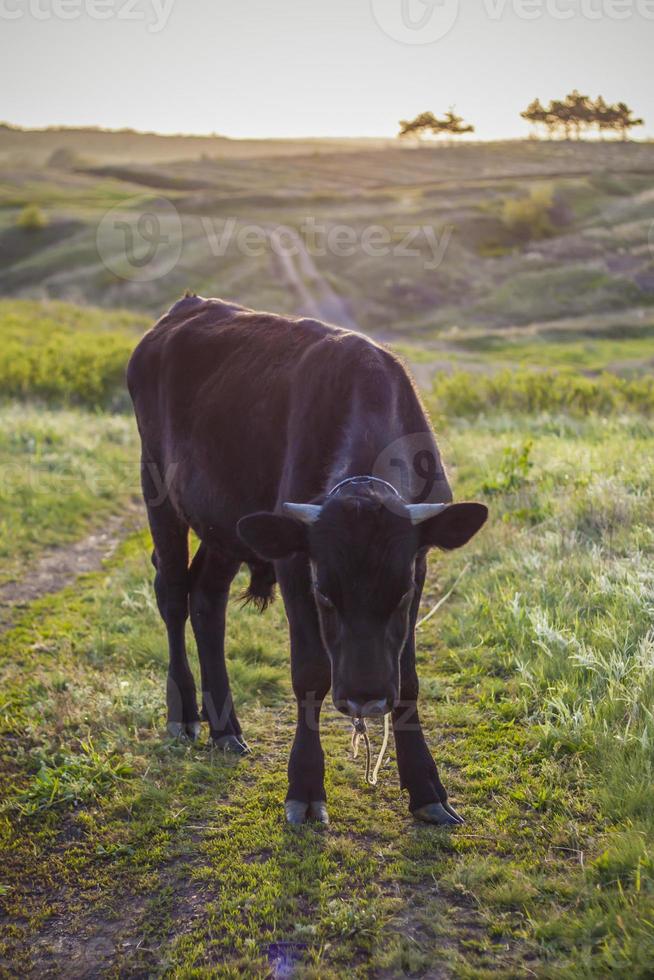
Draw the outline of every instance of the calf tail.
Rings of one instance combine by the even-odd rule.
[[[248,587],[240,596],[243,606],[251,604],[255,606],[259,612],[264,612],[274,599],[276,578],[274,567],[271,563],[250,561],[249,565],[251,577]]]

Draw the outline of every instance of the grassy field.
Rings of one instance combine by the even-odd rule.
[[[3,398],[39,399],[49,404],[81,405],[93,409],[126,407],[127,403],[124,382],[124,374],[127,360],[137,340],[152,322],[148,317],[125,312],[96,310],[74,306],[70,304],[0,300],[0,390]]]
[[[326,145],[285,156],[210,156],[180,161],[58,168],[34,161],[19,167],[0,162],[0,292],[14,297],[59,299],[160,313],[188,287],[204,295],[218,295],[255,307],[291,313],[316,311],[329,318],[331,307],[321,299],[325,288],[338,297],[349,319],[364,329],[391,339],[428,346],[450,342],[453,326],[465,342],[482,333],[569,320],[582,343],[566,347],[569,363],[578,368],[602,368],[617,353],[598,340],[599,349],[584,350],[583,340],[596,321],[613,314],[615,323],[640,321],[651,332],[654,322],[654,144],[527,142],[414,148],[399,145],[337,152]],[[141,269],[113,260],[127,249],[123,228],[147,213],[161,222],[151,270],[142,282]],[[310,263],[294,257],[296,279],[292,282],[271,245],[270,234],[277,228],[294,230],[310,254]],[[18,228],[24,207],[39,206],[47,223],[43,228]],[[385,236],[383,246],[363,247],[369,234]],[[252,248],[242,236],[257,228],[260,238]],[[518,349],[508,350],[507,357],[520,357]]]
[[[236,158],[284,156],[365,146],[382,146],[391,141],[380,139],[264,139],[232,139],[218,135],[210,136],[169,135],[128,130],[107,130],[96,127],[78,128],[60,127],[32,130],[0,123],[0,159],[14,165],[47,165],[54,154],[64,152],[73,161],[98,165],[121,164],[139,162],[146,166],[161,163],[174,163],[180,160],[200,160],[210,158]]]
[[[0,584],[20,578],[46,548],[79,539],[88,528],[101,527],[109,516],[122,514],[128,502],[139,493],[139,477],[134,464],[137,438],[134,423],[128,415],[101,411],[128,407],[128,399],[124,387],[125,363],[138,337],[149,323],[146,316],[81,308],[66,304],[0,300],[0,470]]]
[[[135,466],[136,434],[132,420],[122,415],[99,415],[81,411],[41,409],[14,404],[0,408],[0,583],[21,577],[45,548],[78,539],[87,528],[101,526],[110,514],[121,514],[129,500],[139,492],[139,474]]]
[[[419,634],[423,710],[430,741],[467,825],[454,833],[411,824],[390,758],[377,791],[363,786],[361,764],[349,760],[347,723],[330,710],[324,724],[332,827],[326,831],[285,826],[282,807],[284,772],[292,725],[284,615],[279,603],[263,617],[231,605],[228,654],[236,697],[253,756],[234,765],[204,748],[177,744],[163,738],[165,645],[152,597],[148,541],[132,536],[109,565],[76,588],[36,603],[1,641],[4,958],[16,972],[47,976],[68,975],[279,976],[289,963],[297,976],[437,976],[648,977],[654,955],[653,799],[651,757],[654,692],[652,669],[653,518],[650,453],[653,423],[639,416],[579,419],[553,414],[516,418],[500,413],[472,422],[452,421],[440,434],[458,496],[486,496],[494,514],[489,529],[464,556],[432,559],[425,612],[468,566],[453,596]]]
[[[164,736],[166,644],[154,601],[148,534],[128,532],[110,560],[62,590],[15,610],[10,629],[0,632],[0,972],[13,976],[436,977],[649,978],[654,960],[654,500],[652,493],[654,313],[651,282],[654,161],[651,146],[499,145],[298,153],[291,159],[203,159],[59,170],[32,163],[0,173],[0,293],[0,615],[5,585],[30,579],[35,563],[57,545],[55,556],[130,508],[138,483],[138,442],[123,386],[124,363],[141,332],[186,286],[277,311],[336,310],[397,348],[422,384],[457,496],[485,498],[492,512],[488,527],[462,555],[432,556],[423,613],[457,585],[442,609],[419,630],[422,712],[431,747],[466,826],[451,832],[412,823],[390,752],[376,790],[363,784],[363,761],[349,758],[349,726],[330,708],[323,723],[332,824],[328,830],[287,827],[282,806],[293,723],[285,616],[279,600],[264,616],[230,603],[228,657],[232,686],[252,756],[234,764],[205,746],[175,743]],[[440,267],[428,271],[416,258],[325,255],[285,267],[268,252],[248,259],[234,244],[219,258],[207,246],[206,217],[218,233],[227,221],[299,228],[306,215],[358,230],[380,223],[397,239],[399,225],[455,228]],[[121,216],[156,207],[161,195],[176,203],[185,235],[181,257],[170,273],[147,283],[111,274],[98,255],[95,230],[104,211],[119,204]],[[49,219],[42,229],[18,229],[16,221],[30,203],[39,205]]]

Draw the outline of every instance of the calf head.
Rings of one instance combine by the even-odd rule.
[[[416,609],[415,561],[418,554],[433,546],[448,550],[463,546],[481,527],[487,518],[487,508],[479,503],[403,505],[377,488],[329,496],[323,505],[285,503],[282,514],[258,513],[245,517],[238,523],[238,535],[251,549],[266,560],[279,560],[300,552],[306,554],[311,569],[312,587],[322,639],[331,661],[333,702],[340,711],[356,717],[387,713],[400,698],[400,658]]]

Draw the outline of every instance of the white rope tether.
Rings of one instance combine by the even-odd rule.
[[[358,718],[353,721],[352,745],[352,759],[357,759],[360,741],[363,737],[366,751],[366,760],[365,781],[372,786],[377,786],[379,773],[387,749],[390,732],[390,712],[384,715],[384,733],[381,748],[374,766],[371,770],[372,754],[371,745],[366,722],[364,718]]]
[[[372,750],[366,720],[362,718],[353,718],[353,727],[351,743],[352,759],[355,760],[358,756],[361,738],[363,738],[366,752],[365,781],[372,786],[377,786],[380,771],[388,745],[390,733],[390,712],[384,715],[384,733],[381,747],[374,768],[372,764]],[[471,564],[466,564],[450,589],[423,618],[418,621],[415,628],[418,629],[433,617],[437,612],[451,596],[469,568]]]

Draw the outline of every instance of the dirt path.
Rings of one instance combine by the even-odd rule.
[[[333,289],[318,269],[313,258],[309,253],[300,235],[291,227],[285,226],[276,228],[269,233],[270,242],[277,266],[286,284],[295,294],[299,302],[298,313],[310,316],[351,329],[359,329],[349,311],[345,302]],[[290,243],[296,254],[292,254],[288,247]]]
[[[27,569],[22,577],[0,585],[0,632],[6,630],[10,625],[16,610],[45,595],[57,592],[71,584],[79,575],[98,570],[104,560],[111,556],[125,535],[143,526],[144,516],[141,507],[135,499],[129,502],[126,512],[109,517],[103,526],[94,530],[83,538],[73,543],[48,549],[36,563]]]

